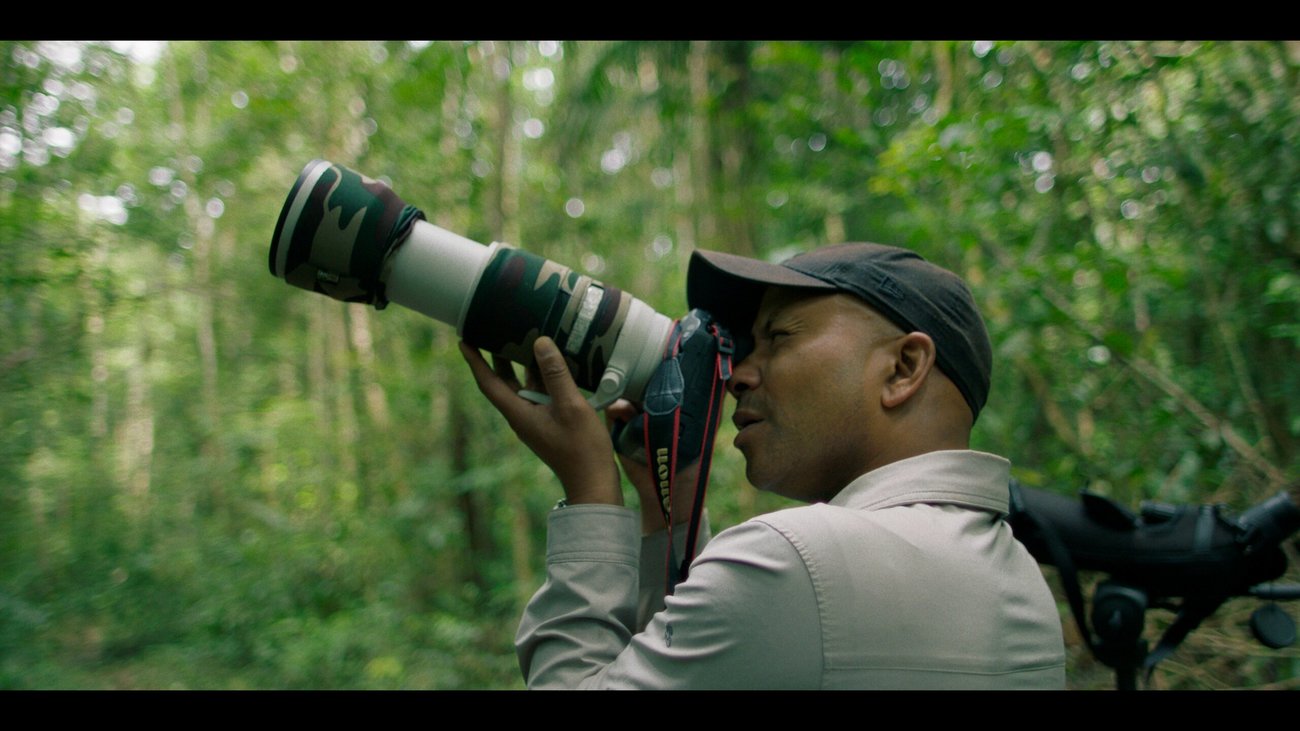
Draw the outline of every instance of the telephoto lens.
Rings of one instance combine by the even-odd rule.
[[[387,185],[329,161],[314,160],[305,167],[290,190],[276,225],[269,254],[270,272],[292,285],[347,302],[361,302],[382,309],[391,301],[452,326],[468,344],[531,367],[533,341],[542,334],[552,338],[563,352],[578,385],[591,393],[590,402],[599,409],[621,397],[640,404],[648,381],[662,359],[673,322],[630,294],[578,273],[561,264],[499,242],[487,246],[429,223],[421,210],[407,204]]]

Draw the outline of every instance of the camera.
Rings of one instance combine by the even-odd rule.
[[[588,400],[597,409],[623,397],[643,407],[643,416],[615,429],[615,448],[649,466],[666,523],[672,526],[671,493],[676,469],[700,461],[686,555],[676,576],[684,576],[694,550],[714,438],[720,422],[722,401],[734,364],[744,357],[728,331],[705,310],[695,309],[673,321],[639,300],[554,261],[496,242],[488,246],[428,223],[420,210],[404,202],[386,184],[319,158],[306,165],[295,182],[278,217],[269,254],[270,271],[290,284],[346,302],[366,303],[381,309],[392,301],[453,326],[466,343],[531,367],[533,342],[542,335],[551,337],[563,353],[578,386],[592,392]],[[525,391],[519,395],[541,402],[546,396]]]
[[[590,403],[599,409],[622,397],[641,404],[648,382],[662,362],[675,323],[628,293],[580,274],[558,263],[499,242],[487,246],[429,223],[421,210],[405,203],[389,186],[339,165],[318,158],[304,168],[291,189],[277,221],[269,254],[270,271],[290,284],[343,301],[366,303],[382,309],[391,301],[453,326],[466,343],[530,367],[534,340],[541,335],[551,337],[564,354],[578,386],[590,392]]]

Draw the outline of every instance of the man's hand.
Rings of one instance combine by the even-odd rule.
[[[640,497],[642,534],[646,535],[666,529],[656,482],[646,464],[620,453],[619,460],[629,480],[635,487]],[[672,499],[672,513],[674,526],[689,522],[696,491],[696,483],[700,463],[698,459],[691,464],[678,470],[673,484]],[[620,399],[606,409],[607,416],[611,421],[628,422],[642,417],[641,412],[630,402]]]
[[[561,352],[550,338],[540,336],[534,343],[534,354],[542,384],[534,384],[530,373],[528,387],[549,394],[550,404],[536,404],[517,395],[522,388],[509,361],[494,357],[495,371],[477,350],[461,341],[460,349],[471,370],[480,390],[504,417],[513,431],[558,477],[570,504],[593,503],[623,505],[617,468],[613,460],[610,437],[601,418],[584,398],[573,380]]]

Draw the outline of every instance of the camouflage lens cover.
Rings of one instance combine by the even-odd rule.
[[[462,334],[468,343],[519,363],[531,365],[533,340],[542,335],[550,336],[564,353],[578,385],[590,391],[596,390],[630,309],[632,297],[615,288],[608,288],[555,262],[522,250],[500,247],[485,268],[474,293],[465,319]],[[589,304],[598,301],[593,310]]]
[[[407,204],[383,183],[327,161],[314,160],[305,167],[291,190],[279,217],[273,237],[269,262],[272,273],[293,285],[343,301],[373,304],[380,309],[387,304],[380,277],[385,259],[393,247],[404,239],[415,221],[425,219],[421,210]]]

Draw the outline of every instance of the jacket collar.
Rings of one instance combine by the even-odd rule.
[[[889,464],[856,478],[829,501],[830,505],[863,510],[874,510],[915,503],[952,504],[1004,514],[1008,514],[1010,462],[1002,457],[978,451],[954,450],[928,453]]]

